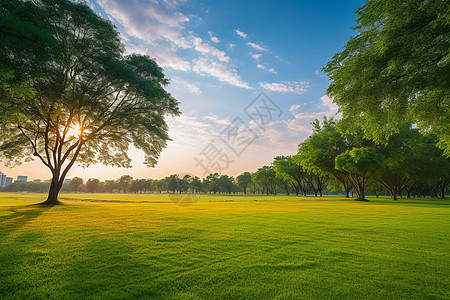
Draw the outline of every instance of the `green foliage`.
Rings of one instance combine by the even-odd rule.
[[[253,183],[251,173],[247,172],[245,172],[240,175],[236,177],[237,183],[238,186],[243,189],[245,195],[247,192],[247,188]]]
[[[343,127],[350,132],[356,127],[362,127],[367,137],[383,143],[405,123],[416,123],[424,130],[436,134],[440,139],[439,145],[450,155],[450,106],[449,102],[450,70],[450,41],[449,37],[450,27],[450,7],[448,1],[399,1],[369,0],[357,12],[358,16],[355,36],[351,37],[344,49],[333,57],[324,68],[331,81],[327,93],[340,108],[343,114]]]
[[[365,196],[364,193],[368,175],[376,173],[383,165],[383,156],[379,154],[373,148],[370,147],[366,148],[354,148],[339,155],[335,158],[336,169],[346,172],[354,187],[358,195],[358,200],[365,200]]]
[[[255,184],[261,188],[262,188],[262,192],[268,194],[266,195],[272,194],[276,194],[276,191],[278,187],[278,183],[277,179],[276,174],[272,166],[264,166],[260,168],[259,167],[257,171],[256,172],[252,174],[252,180]]]
[[[8,31],[11,26],[10,37],[0,43],[0,67],[6,69],[8,77],[1,80],[0,159],[7,164],[13,165],[36,157],[51,170],[53,177],[49,200],[54,202],[69,169],[77,162],[84,166],[96,163],[130,168],[130,159],[127,152],[130,143],[145,153],[145,163],[152,167],[169,138],[165,115],[179,115],[178,102],[164,89],[168,82],[161,69],[152,57],[133,54],[125,55],[118,31],[109,21],[104,20],[83,3],[66,0],[44,0],[37,2],[18,3],[18,7],[29,6],[32,12],[28,14],[14,8],[14,0],[1,1],[0,12],[9,20],[16,20],[11,23],[0,22],[0,31]],[[31,42],[40,45],[42,53],[49,47],[53,50],[41,57],[35,48],[27,49],[27,43],[19,43],[25,34],[22,24],[40,31]],[[17,66],[21,69],[30,69],[23,78],[16,78],[20,72],[10,66]],[[15,85],[23,89],[22,93],[10,88],[13,81],[19,82]]]

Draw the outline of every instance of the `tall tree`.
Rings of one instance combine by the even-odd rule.
[[[47,42],[47,34],[42,38],[36,36],[43,49],[51,48],[55,50],[31,73],[19,92],[3,84],[1,93],[0,144],[0,158],[7,164],[13,165],[35,157],[48,167],[53,176],[46,204],[58,204],[58,194],[69,171],[76,162],[85,166],[99,162],[109,166],[130,167],[130,159],[127,152],[130,143],[145,153],[145,163],[149,166],[154,166],[168,139],[168,127],[164,119],[165,115],[179,115],[178,102],[164,89],[168,82],[162,70],[151,57],[133,54],[125,56],[119,33],[113,25],[96,14],[85,4],[68,0],[41,0],[29,2],[38,13],[29,16],[29,23],[36,24],[42,22],[46,32],[51,36],[53,43]],[[0,65],[24,65],[26,51],[20,51],[15,55],[2,55],[11,52],[9,45],[3,41],[1,45]],[[4,0],[0,12],[14,16],[16,12],[11,4],[22,1]],[[22,26],[24,22],[17,22],[17,26]]]
[[[247,190],[247,189],[252,183],[251,173],[247,172],[245,172],[240,175],[236,177],[238,186],[243,189],[244,193],[245,195]]]
[[[283,180],[287,181],[298,197],[300,190],[305,197],[310,187],[308,179],[307,180],[308,175],[303,169],[300,165],[295,162],[292,156],[280,156],[276,157],[273,163],[273,168],[277,176]]]
[[[352,184],[348,177],[348,173],[335,167],[335,158],[342,153],[355,147],[362,147],[369,146],[370,142],[363,139],[361,131],[358,131],[356,135],[342,134],[338,128],[338,123],[332,118],[328,120],[325,116],[321,123],[317,118],[313,123],[313,132],[311,136],[299,145],[298,153],[293,157],[294,161],[303,167],[305,171],[314,174],[319,174],[324,176],[331,175],[339,181],[342,189],[345,193],[347,198],[349,198],[349,194],[352,188]]]
[[[405,120],[417,124],[424,130],[436,134],[440,140],[438,145],[450,156],[450,89],[450,37],[450,7],[448,1],[433,0],[429,1],[369,0],[357,12],[357,34],[346,43],[344,50],[336,54],[323,69],[332,81],[326,92],[340,107],[343,114],[343,124],[350,131],[355,125],[364,127],[367,137],[383,142],[401,127]]]
[[[355,148],[349,151],[348,150],[335,158],[336,168],[348,173],[349,178],[352,182],[358,196],[357,200],[366,201],[365,196],[365,190],[368,178],[368,176],[374,173],[382,167],[383,161],[383,157],[372,148],[368,147],[369,148]]]
[[[278,186],[278,182],[275,171],[274,170],[272,166],[264,166],[260,168],[259,167],[257,171],[256,172],[252,174],[252,181],[257,185],[262,188],[263,192],[267,195],[272,194],[276,194],[276,191]]]

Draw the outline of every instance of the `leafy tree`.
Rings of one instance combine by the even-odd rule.
[[[449,6],[447,1],[433,1],[369,0],[356,12],[358,16],[356,29],[358,33],[346,43],[344,50],[336,54],[323,69],[332,81],[326,92],[340,108],[343,113],[343,123],[347,129],[351,130],[357,126],[363,127],[368,138],[383,142],[401,127],[405,121],[416,123],[424,130],[436,134],[440,139],[439,146],[444,149],[446,154],[450,156],[450,104],[448,100],[450,96],[450,54],[448,50],[450,46],[449,34],[450,30]]]
[[[78,189],[81,184],[83,184],[83,179],[78,177],[74,177],[69,181],[68,186],[69,190],[74,191],[76,194],[78,190]]]
[[[277,176],[283,180],[287,181],[296,194],[298,195],[301,190],[305,197],[309,188],[309,183],[307,178],[308,174],[304,171],[300,165],[295,162],[292,156],[280,156],[276,157],[273,163],[273,168]]]
[[[94,178],[90,178],[86,183],[86,191],[92,193],[98,192],[100,187],[100,182],[99,180]]]
[[[217,183],[219,187],[219,189],[223,192],[231,194],[232,190],[233,192],[234,184],[234,178],[227,175],[221,175],[217,181]]]
[[[166,177],[167,187],[168,191],[172,191],[172,193],[175,193],[175,191],[180,190],[179,183],[180,178],[179,177],[177,174],[173,174],[168,177]]]
[[[134,178],[128,175],[122,175],[117,181],[117,188],[125,193],[129,192],[128,191],[130,186],[133,179]]]
[[[277,179],[276,174],[272,166],[264,166],[260,168],[259,167],[257,171],[256,172],[252,174],[252,180],[254,183],[262,188],[262,192],[268,194],[266,195],[272,194],[276,194],[277,187]]]
[[[245,172],[240,175],[236,177],[238,186],[243,189],[244,193],[245,194],[246,194],[247,188],[252,184],[252,180],[251,173],[247,172]]]
[[[294,161],[303,167],[305,171],[315,174],[321,174],[322,176],[331,175],[339,181],[348,199],[352,188],[352,184],[348,177],[346,172],[335,168],[335,158],[342,153],[355,147],[362,146],[361,137],[355,138],[349,135],[345,135],[340,133],[337,127],[337,122],[332,118],[328,120],[325,116],[322,123],[316,119],[313,123],[313,132],[311,136],[299,145],[298,153],[294,157]]]
[[[130,143],[145,153],[145,162],[149,167],[155,164],[168,139],[168,127],[164,119],[165,115],[179,115],[178,103],[164,88],[168,83],[162,70],[152,58],[136,54],[124,55],[124,48],[117,30],[109,21],[104,20],[83,3],[66,0],[40,0],[32,3],[35,13],[28,16],[28,24],[34,25],[43,22],[44,32],[50,34],[53,42],[47,41],[47,35],[35,37],[43,50],[50,48],[54,50],[39,67],[32,70],[19,92],[2,84],[0,130],[0,157],[6,164],[13,165],[35,157],[48,167],[52,174],[52,180],[46,204],[58,204],[58,195],[68,171],[77,162],[85,167],[96,162],[123,167],[131,167],[127,152]],[[32,63],[25,62],[27,51],[18,51],[16,55],[9,55],[9,39],[1,44],[0,66],[20,65],[26,67]],[[1,7],[2,14],[15,18],[18,12],[10,5]],[[17,21],[14,26],[22,26],[22,22]],[[18,48],[13,44],[11,49]]]
[[[217,173],[212,174],[212,173],[208,175],[207,174],[205,183],[207,184],[209,192],[210,193],[216,194],[219,188],[218,184],[219,174]]]
[[[347,151],[337,156],[335,160],[337,169],[347,172],[358,196],[357,200],[366,201],[365,196],[365,188],[369,174],[374,173],[380,168],[382,167],[383,161],[383,157],[372,148],[355,148],[349,151]]]

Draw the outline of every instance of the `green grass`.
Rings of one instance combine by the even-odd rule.
[[[51,208],[31,205],[44,200],[44,194],[12,194],[0,193],[0,298],[48,298],[52,299],[73,298],[79,299],[92,298],[123,299],[137,298],[180,299],[255,299],[264,298],[287,299],[395,299],[449,299],[450,250],[450,204],[449,200],[413,199],[401,199],[397,202],[387,199],[374,199],[366,204],[336,197],[319,198],[286,196],[203,196],[195,203],[183,200],[180,205],[173,205],[178,199],[164,195],[76,194],[61,194],[64,205]]]

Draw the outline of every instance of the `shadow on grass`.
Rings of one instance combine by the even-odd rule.
[[[31,205],[12,207],[3,211],[6,212],[6,215],[0,216],[0,238],[6,234],[17,230],[21,228],[28,223],[32,221],[38,217],[44,212],[50,209],[52,207],[38,204],[33,204]]]

